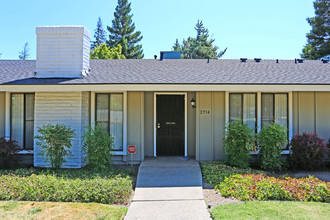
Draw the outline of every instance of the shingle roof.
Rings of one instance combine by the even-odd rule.
[[[279,64],[274,60],[262,60],[259,64],[252,60],[248,60],[245,64],[238,60],[227,60],[223,59],[217,60],[210,60],[210,64],[205,60],[187,60],[183,59],[173,60],[130,60],[91,60],[90,65],[91,71],[91,75],[87,77],[79,79],[37,79],[33,78],[36,64],[36,60],[0,60],[0,84],[330,84],[330,63],[325,64],[318,60],[295,64],[294,60],[279,60]]]

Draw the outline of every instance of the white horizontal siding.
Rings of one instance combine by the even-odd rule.
[[[83,129],[82,118],[82,114],[87,117],[85,111],[84,113],[82,109],[87,107],[83,107],[83,97],[82,92],[36,92],[35,95],[35,123],[34,128],[36,136],[38,128],[48,124],[54,124],[61,123],[70,126],[75,132],[76,136],[72,140],[72,146],[71,150],[72,156],[68,158],[66,162],[63,167],[68,168],[80,168],[82,165],[82,157],[81,150],[82,142],[81,138]],[[47,163],[43,157],[39,155],[40,149],[35,143],[34,150],[34,165],[37,167],[50,167],[49,163]]]
[[[85,28],[81,26],[58,26],[54,27],[37,27],[37,48],[36,77],[42,78],[53,77],[83,77],[82,73],[88,70],[89,66],[90,40],[90,32]]]

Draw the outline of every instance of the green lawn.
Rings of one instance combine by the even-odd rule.
[[[213,219],[330,219],[330,204],[326,203],[308,202],[298,202],[276,201],[249,201],[251,202],[238,203],[234,204],[222,205],[216,207],[211,210],[211,214]]]
[[[29,202],[7,201],[0,201],[0,219],[63,219],[104,219],[119,220],[123,219],[127,212],[127,208],[123,207],[100,204],[94,203],[72,203],[50,202]]]

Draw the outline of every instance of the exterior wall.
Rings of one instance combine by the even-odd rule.
[[[74,130],[76,134],[76,138],[73,138],[71,151],[72,155],[62,167],[69,168],[80,168],[82,165],[82,160],[81,149],[82,143],[81,138],[83,129],[82,125],[83,113],[83,92],[36,92],[35,95],[35,121],[34,128],[36,136],[38,128],[44,125],[49,124],[53,124],[62,123],[69,126]],[[39,155],[40,149],[35,142],[34,149],[34,165],[38,167],[48,167],[49,165],[42,156]],[[84,113],[85,117],[87,115]]]
[[[224,159],[223,140],[224,135],[225,117],[225,92],[197,92],[196,97],[197,110],[196,117],[196,158],[198,161],[217,160]]]
[[[330,92],[293,92],[293,128],[294,134],[305,132],[309,132],[318,133],[319,136],[323,138],[330,138]]]
[[[140,163],[144,158],[145,153],[144,146],[144,92],[128,92],[127,95],[127,145],[136,145],[136,154],[133,155],[133,159],[134,163]],[[114,158],[114,162],[120,158],[124,161],[130,162],[131,158],[130,156],[116,156],[112,158]]]
[[[82,131],[81,136],[83,136],[84,129],[88,126],[90,125],[90,92],[82,92],[82,110],[81,125]],[[84,156],[83,152],[81,150],[81,160],[82,166],[83,166],[87,165],[83,162]]]
[[[51,27],[37,27],[36,31],[37,37],[37,48],[36,77],[44,78],[53,77],[83,77],[83,73],[88,72],[89,65],[90,41],[90,33],[88,29],[82,26],[55,26]]]
[[[154,156],[154,93],[152,92],[145,92],[144,101],[144,108],[145,112],[144,113],[144,121],[145,129],[144,127],[145,141],[145,156]]]
[[[194,99],[196,100],[196,93],[194,92],[188,92],[187,95],[187,140],[187,147],[188,153],[187,151],[188,156],[193,157],[195,157],[196,153],[196,108],[192,108],[191,104],[190,103],[191,100]]]
[[[5,135],[5,94],[4,92],[0,92],[0,137],[4,137]]]

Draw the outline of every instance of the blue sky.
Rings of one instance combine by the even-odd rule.
[[[210,35],[216,39],[215,44],[222,49],[229,47],[223,59],[237,59],[241,57],[253,58],[258,57],[265,59],[290,59],[297,58],[306,42],[306,35],[311,29],[305,18],[314,16],[313,0],[278,0],[274,1],[266,0],[156,0],[131,0],[132,4],[133,21],[136,25],[136,29],[141,31],[143,36],[142,43],[146,60],[150,59],[161,51],[171,49],[177,37],[181,43],[183,38],[196,35],[194,27],[198,19],[202,20],[204,24],[209,30]],[[11,0],[1,2],[0,25],[0,47],[1,59],[18,59],[18,53],[23,49],[24,43],[28,41],[31,55],[30,59],[36,59],[36,39],[35,30],[36,26],[60,25],[82,25],[86,27],[93,33],[100,15],[106,30],[106,25],[110,25],[117,0],[58,0],[54,1],[44,0]]]

